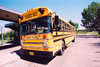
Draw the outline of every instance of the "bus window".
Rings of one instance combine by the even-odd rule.
[[[35,34],[36,32],[36,24],[32,23],[32,29],[31,30],[32,34]]]
[[[59,26],[61,29],[61,20],[59,18]]]
[[[61,30],[63,30],[63,21],[61,21]]]
[[[24,31],[20,33],[22,34],[21,35],[33,34],[35,34],[39,33],[37,34],[42,33],[47,33],[52,32],[51,27],[51,17],[47,16],[46,16],[44,17],[43,17],[31,20],[21,23],[21,29],[22,27],[21,32],[22,30]],[[25,24],[24,26],[22,25]]]
[[[69,30],[72,31],[72,27],[70,26],[69,25]]]
[[[56,19],[52,18],[53,24],[53,30],[55,30],[55,20]]]
[[[65,27],[66,23],[64,22],[64,32],[65,30],[66,25]]]
[[[63,32],[64,30],[64,20],[63,22]]]
[[[19,26],[21,26],[21,35],[25,35],[27,32],[27,24],[25,23],[23,23]]]
[[[65,32],[67,29],[67,24],[65,22]]]
[[[27,34],[31,34],[31,22],[29,20],[28,25],[27,29],[28,27],[27,31]]]
[[[69,25],[67,23],[67,31],[69,31]]]

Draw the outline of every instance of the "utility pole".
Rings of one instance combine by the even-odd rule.
[[[1,25],[1,32],[2,44],[3,46],[3,30]]]

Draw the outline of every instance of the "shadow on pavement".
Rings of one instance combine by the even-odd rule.
[[[100,62],[99,60],[92,60],[95,62]]]
[[[95,57],[93,61],[97,63],[99,62],[100,64],[100,49],[99,51],[100,47],[100,43],[91,43],[92,47],[99,48],[98,50],[96,49],[94,53],[95,56],[96,54],[96,59]],[[99,67],[100,67],[100,66],[99,65]]]
[[[15,53],[20,57],[24,55],[20,54],[20,50],[17,50],[10,53],[13,53],[11,54]]]
[[[37,63],[46,65],[47,64],[56,57],[51,58],[39,57],[29,56],[25,55],[20,58],[27,61],[28,61]]]
[[[20,54],[20,50],[17,50],[10,53],[13,53],[11,54],[16,53],[20,58],[21,56],[21,59],[31,62],[33,62],[46,65],[47,64],[56,57],[51,58],[43,57],[37,57],[25,55]]]
[[[8,43],[14,43],[14,41],[8,41],[10,42],[5,42]]]
[[[0,46],[0,50],[6,49],[14,47],[19,46],[16,42],[15,44],[14,41],[9,41],[11,42],[3,43],[5,44]]]
[[[100,51],[96,51],[96,53],[100,53]]]
[[[76,35],[77,38],[100,38],[100,37],[96,36],[88,35]]]
[[[100,43],[94,43],[95,46],[99,46],[100,48]]]
[[[100,43],[92,43],[92,46],[94,46],[98,48],[100,48]]]

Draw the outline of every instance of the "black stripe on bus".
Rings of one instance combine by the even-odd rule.
[[[71,35],[69,34],[64,34],[62,35],[54,35],[53,37],[63,36],[67,35]]]
[[[67,45],[73,41],[70,41],[70,42],[65,45]]]
[[[58,31],[52,31],[55,32],[76,32],[74,31],[65,31],[62,30]]]
[[[54,42],[67,38],[72,36],[67,36],[69,37],[66,37],[54,40]]]

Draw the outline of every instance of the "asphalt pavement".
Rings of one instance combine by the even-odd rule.
[[[20,54],[20,46],[12,44],[14,43],[12,42],[7,42],[9,43],[4,43],[4,44],[0,46],[0,67],[7,64],[11,63],[19,59],[21,59],[19,58],[23,55]]]
[[[0,67],[100,67],[100,37],[93,36],[89,35],[77,35],[75,42],[73,43],[65,50],[63,55],[62,56],[58,55],[52,58],[43,58],[39,57],[27,56],[22,56],[19,51],[20,50],[20,46],[15,46],[14,48],[14,46],[10,48],[5,49],[1,49],[0,52]]]

